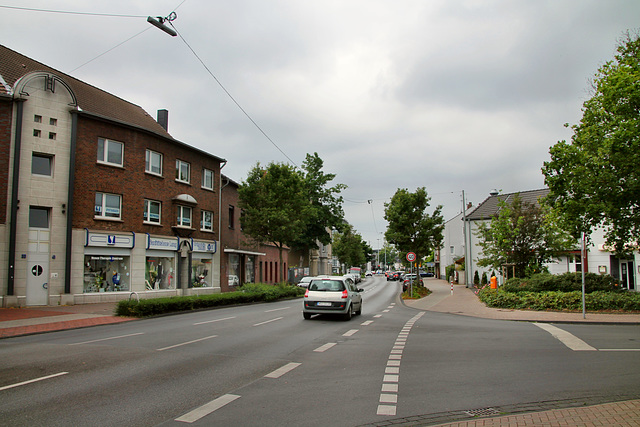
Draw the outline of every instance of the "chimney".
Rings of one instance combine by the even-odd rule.
[[[467,205],[467,209],[473,208],[471,207],[473,206],[472,202],[468,202]]]
[[[168,133],[168,110],[164,109],[162,109],[157,111],[157,121]]]

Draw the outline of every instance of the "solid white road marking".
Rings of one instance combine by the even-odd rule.
[[[197,421],[207,415],[241,397],[240,396],[231,394],[226,394],[184,415],[174,420],[176,421],[188,423],[192,423]]]
[[[278,378],[290,371],[301,365],[300,363],[296,363],[292,362],[287,364],[276,370],[264,376],[267,378]]]
[[[199,325],[211,323],[227,320],[233,319],[236,317],[226,317],[228,318],[223,318],[207,321],[199,322],[192,324],[195,325]]]
[[[640,351],[640,349],[598,349],[598,351],[607,352],[633,352]]]
[[[217,335],[213,335],[211,336],[210,336],[194,340],[174,345],[158,349],[155,350],[159,351],[162,351],[190,344],[202,341],[216,337],[217,337]]]
[[[596,351],[597,349],[589,345],[585,342],[572,334],[568,332],[549,324],[539,323],[535,323],[533,324],[548,332],[557,339],[569,348],[575,351]]]
[[[130,334],[112,337],[87,341],[68,344],[71,346],[75,345],[79,345],[109,340],[122,338],[145,334],[143,333],[132,333],[134,334]]]
[[[60,372],[55,374],[54,374],[43,377],[37,378],[30,380],[1,387],[0,386],[0,391],[1,391],[21,386],[41,381],[68,374],[68,372]]]
[[[323,352],[329,349],[337,344],[338,343],[328,343],[314,350],[314,352]]]
[[[266,324],[283,319],[283,317],[280,317],[273,319],[259,323],[253,325],[254,327]]]
[[[343,336],[348,337],[353,335],[358,332],[358,329],[353,329],[344,333]]]

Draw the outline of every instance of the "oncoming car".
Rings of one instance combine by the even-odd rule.
[[[360,293],[364,290],[356,287],[352,279],[348,277],[330,276],[325,277],[318,277],[311,281],[304,296],[303,307],[303,315],[304,319],[310,319],[313,314],[337,314],[342,315],[345,320],[350,320],[353,314],[359,315],[362,311],[362,297]]]

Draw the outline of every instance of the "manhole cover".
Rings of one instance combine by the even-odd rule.
[[[484,409],[479,409],[464,411],[464,412],[470,416],[475,417],[486,416],[499,415],[500,413],[496,409],[492,408],[482,408]]]

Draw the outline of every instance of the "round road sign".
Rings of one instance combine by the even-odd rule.
[[[408,252],[406,256],[406,259],[410,262],[414,262],[416,259],[416,254],[412,252]]]

